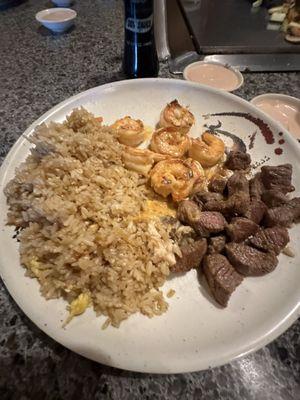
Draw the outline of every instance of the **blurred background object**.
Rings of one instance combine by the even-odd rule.
[[[138,1],[134,0],[124,0],[125,10],[125,30],[124,49],[123,68],[125,75],[129,78],[133,78],[156,77],[158,74],[159,66],[156,48],[154,29],[154,0],[148,0]]]
[[[0,10],[9,8],[10,7],[16,6],[22,3],[27,0],[0,0]]]
[[[53,2],[56,6],[61,7],[70,7],[72,5],[73,1],[71,0],[52,0],[52,4]]]
[[[253,1],[247,0],[176,0],[162,0],[163,5],[166,16],[166,30],[160,25],[160,36],[165,34],[164,43],[168,43],[170,68],[172,73],[181,73],[183,67],[193,60],[207,60],[227,63],[243,71],[283,71],[300,70],[300,46],[285,40],[286,35],[281,26],[282,22],[269,21],[271,14],[268,8],[282,6],[283,1],[263,1],[260,7],[252,7]],[[293,21],[289,28],[293,33],[299,30],[295,15],[299,3],[291,2],[286,6],[289,11],[287,15],[293,14]],[[162,52],[158,47],[160,59],[167,53],[166,49]]]

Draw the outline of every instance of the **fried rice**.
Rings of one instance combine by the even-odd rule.
[[[91,305],[97,314],[107,316],[105,326],[111,324],[116,327],[133,313],[139,312],[150,317],[161,314],[169,308],[160,289],[170,272],[170,268],[175,262],[175,257],[178,247],[170,237],[171,226],[158,217],[136,218],[145,212],[145,204],[153,198],[153,193],[141,176],[124,168],[121,159],[122,145],[118,142],[112,129],[104,126],[91,114],[82,108],[75,111],[62,123],[53,123],[40,125],[30,140],[34,143],[31,153],[17,170],[14,179],[9,182],[5,190],[9,207],[8,223],[22,229],[19,235],[20,245],[20,259],[28,276],[38,279],[42,295],[47,299],[63,297],[69,304],[70,318],[83,312]]]

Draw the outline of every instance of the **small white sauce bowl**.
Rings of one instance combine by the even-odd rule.
[[[229,65],[214,61],[197,61],[192,63],[185,67],[183,71],[183,75],[184,79],[190,81],[212,87],[216,87],[211,85],[198,82],[195,80],[191,80],[188,75],[190,69],[194,68],[198,65],[216,65],[221,66],[233,72],[235,75],[237,79],[237,84],[233,87],[230,89],[225,89],[221,87],[218,87],[219,89],[231,92],[236,90],[242,86],[244,82],[244,80],[243,76],[241,72],[235,68]]]
[[[267,93],[254,97],[250,102],[262,111],[275,120],[291,133],[296,139],[300,140],[300,99],[298,98],[283,94]],[[278,109],[278,104],[280,104],[287,107],[287,109]],[[268,109],[264,109],[261,104],[268,104]],[[292,113],[287,111],[288,108],[294,111]]]
[[[52,0],[52,4],[53,2],[56,6],[61,7],[68,7],[72,4],[72,0]]]
[[[51,9],[46,9],[41,11],[36,14],[36,20],[46,27],[54,32],[63,32],[67,30],[72,26],[77,15],[76,11],[68,8],[53,8]]]

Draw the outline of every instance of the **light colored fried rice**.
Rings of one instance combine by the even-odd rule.
[[[135,217],[143,212],[146,200],[153,197],[153,192],[138,174],[123,167],[121,160],[122,145],[118,143],[112,130],[107,127],[102,127],[100,122],[84,109],[74,111],[63,124],[52,123],[38,127],[32,139],[36,147],[16,172],[15,178],[8,184],[5,190],[9,207],[8,223],[23,228],[19,236],[21,264],[26,268],[26,274],[39,280],[42,295],[48,299],[63,297],[69,302],[70,316],[80,315],[90,304],[98,315],[107,315],[105,326],[111,324],[116,327],[133,313],[139,312],[150,317],[166,312],[168,306],[160,289],[170,272],[169,268],[175,261],[174,253],[179,250],[170,238],[170,226],[159,218],[139,219]]]

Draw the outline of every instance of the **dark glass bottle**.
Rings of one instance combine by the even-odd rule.
[[[124,0],[125,6],[125,36],[124,51],[123,68],[126,75],[129,78],[156,77],[158,74],[159,67],[155,43],[153,23],[153,0]]]

